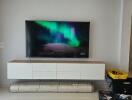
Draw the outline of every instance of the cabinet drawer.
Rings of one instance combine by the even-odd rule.
[[[81,64],[81,70],[80,70],[82,74],[82,72],[87,73],[91,74],[90,73],[94,74],[92,73],[96,74],[100,74],[105,72],[105,65],[103,64]]]
[[[33,63],[33,72],[38,71],[56,71],[56,63]]]
[[[76,72],[80,71],[80,65],[79,64],[75,64],[71,63],[70,64],[64,63],[60,64],[62,63],[58,64],[57,65],[57,71],[61,71],[59,72],[64,71],[70,71],[68,72],[72,71],[75,72],[78,71]]]
[[[33,72],[33,79],[56,79],[56,72]]]
[[[7,70],[8,76],[7,74],[8,79],[32,79],[32,65],[29,63],[8,63],[7,67],[8,66]]]
[[[87,73],[81,73],[81,79],[84,80],[104,80],[104,74],[97,74],[91,73],[93,74],[89,73],[91,74]]]
[[[57,72],[57,79],[80,79],[80,73],[78,72]]]

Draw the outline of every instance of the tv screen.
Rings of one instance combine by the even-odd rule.
[[[26,21],[26,56],[29,57],[40,57],[59,58],[85,58],[89,57],[89,34],[90,22],[84,22],[66,21],[49,21],[39,20],[35,20],[33,21],[30,20]]]

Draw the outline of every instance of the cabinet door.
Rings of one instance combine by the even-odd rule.
[[[55,71],[56,73],[56,63],[32,63],[33,65],[33,72],[38,72],[41,71],[39,72],[46,71]]]
[[[81,71],[80,69],[81,75],[81,79],[82,79],[86,80],[84,79],[88,80],[86,79],[95,80],[102,80],[106,77],[104,76],[105,74],[105,64],[81,64]]]
[[[56,72],[48,72],[44,71],[46,72],[33,72],[33,79],[56,79]]]
[[[75,72],[80,72],[80,65],[75,63],[57,63],[57,71],[61,72],[65,71],[69,72],[67,71],[72,72],[70,71]]]
[[[57,79],[80,79],[80,72],[57,72]]]
[[[32,79],[32,64],[28,63],[8,63],[7,68],[8,66],[7,71],[7,75],[8,79]]]
[[[57,79],[80,79],[80,66],[78,64],[72,63],[57,63]]]
[[[56,79],[56,63],[33,63],[33,79]]]

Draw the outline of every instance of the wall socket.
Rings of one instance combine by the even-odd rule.
[[[4,42],[0,42],[0,48],[4,48]]]

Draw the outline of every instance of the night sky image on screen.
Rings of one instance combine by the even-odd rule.
[[[89,30],[90,22],[79,22],[61,21],[45,21],[37,20],[35,21],[26,21],[26,40],[27,48],[26,52],[28,57],[46,57],[71,58],[84,58],[89,56]]]

